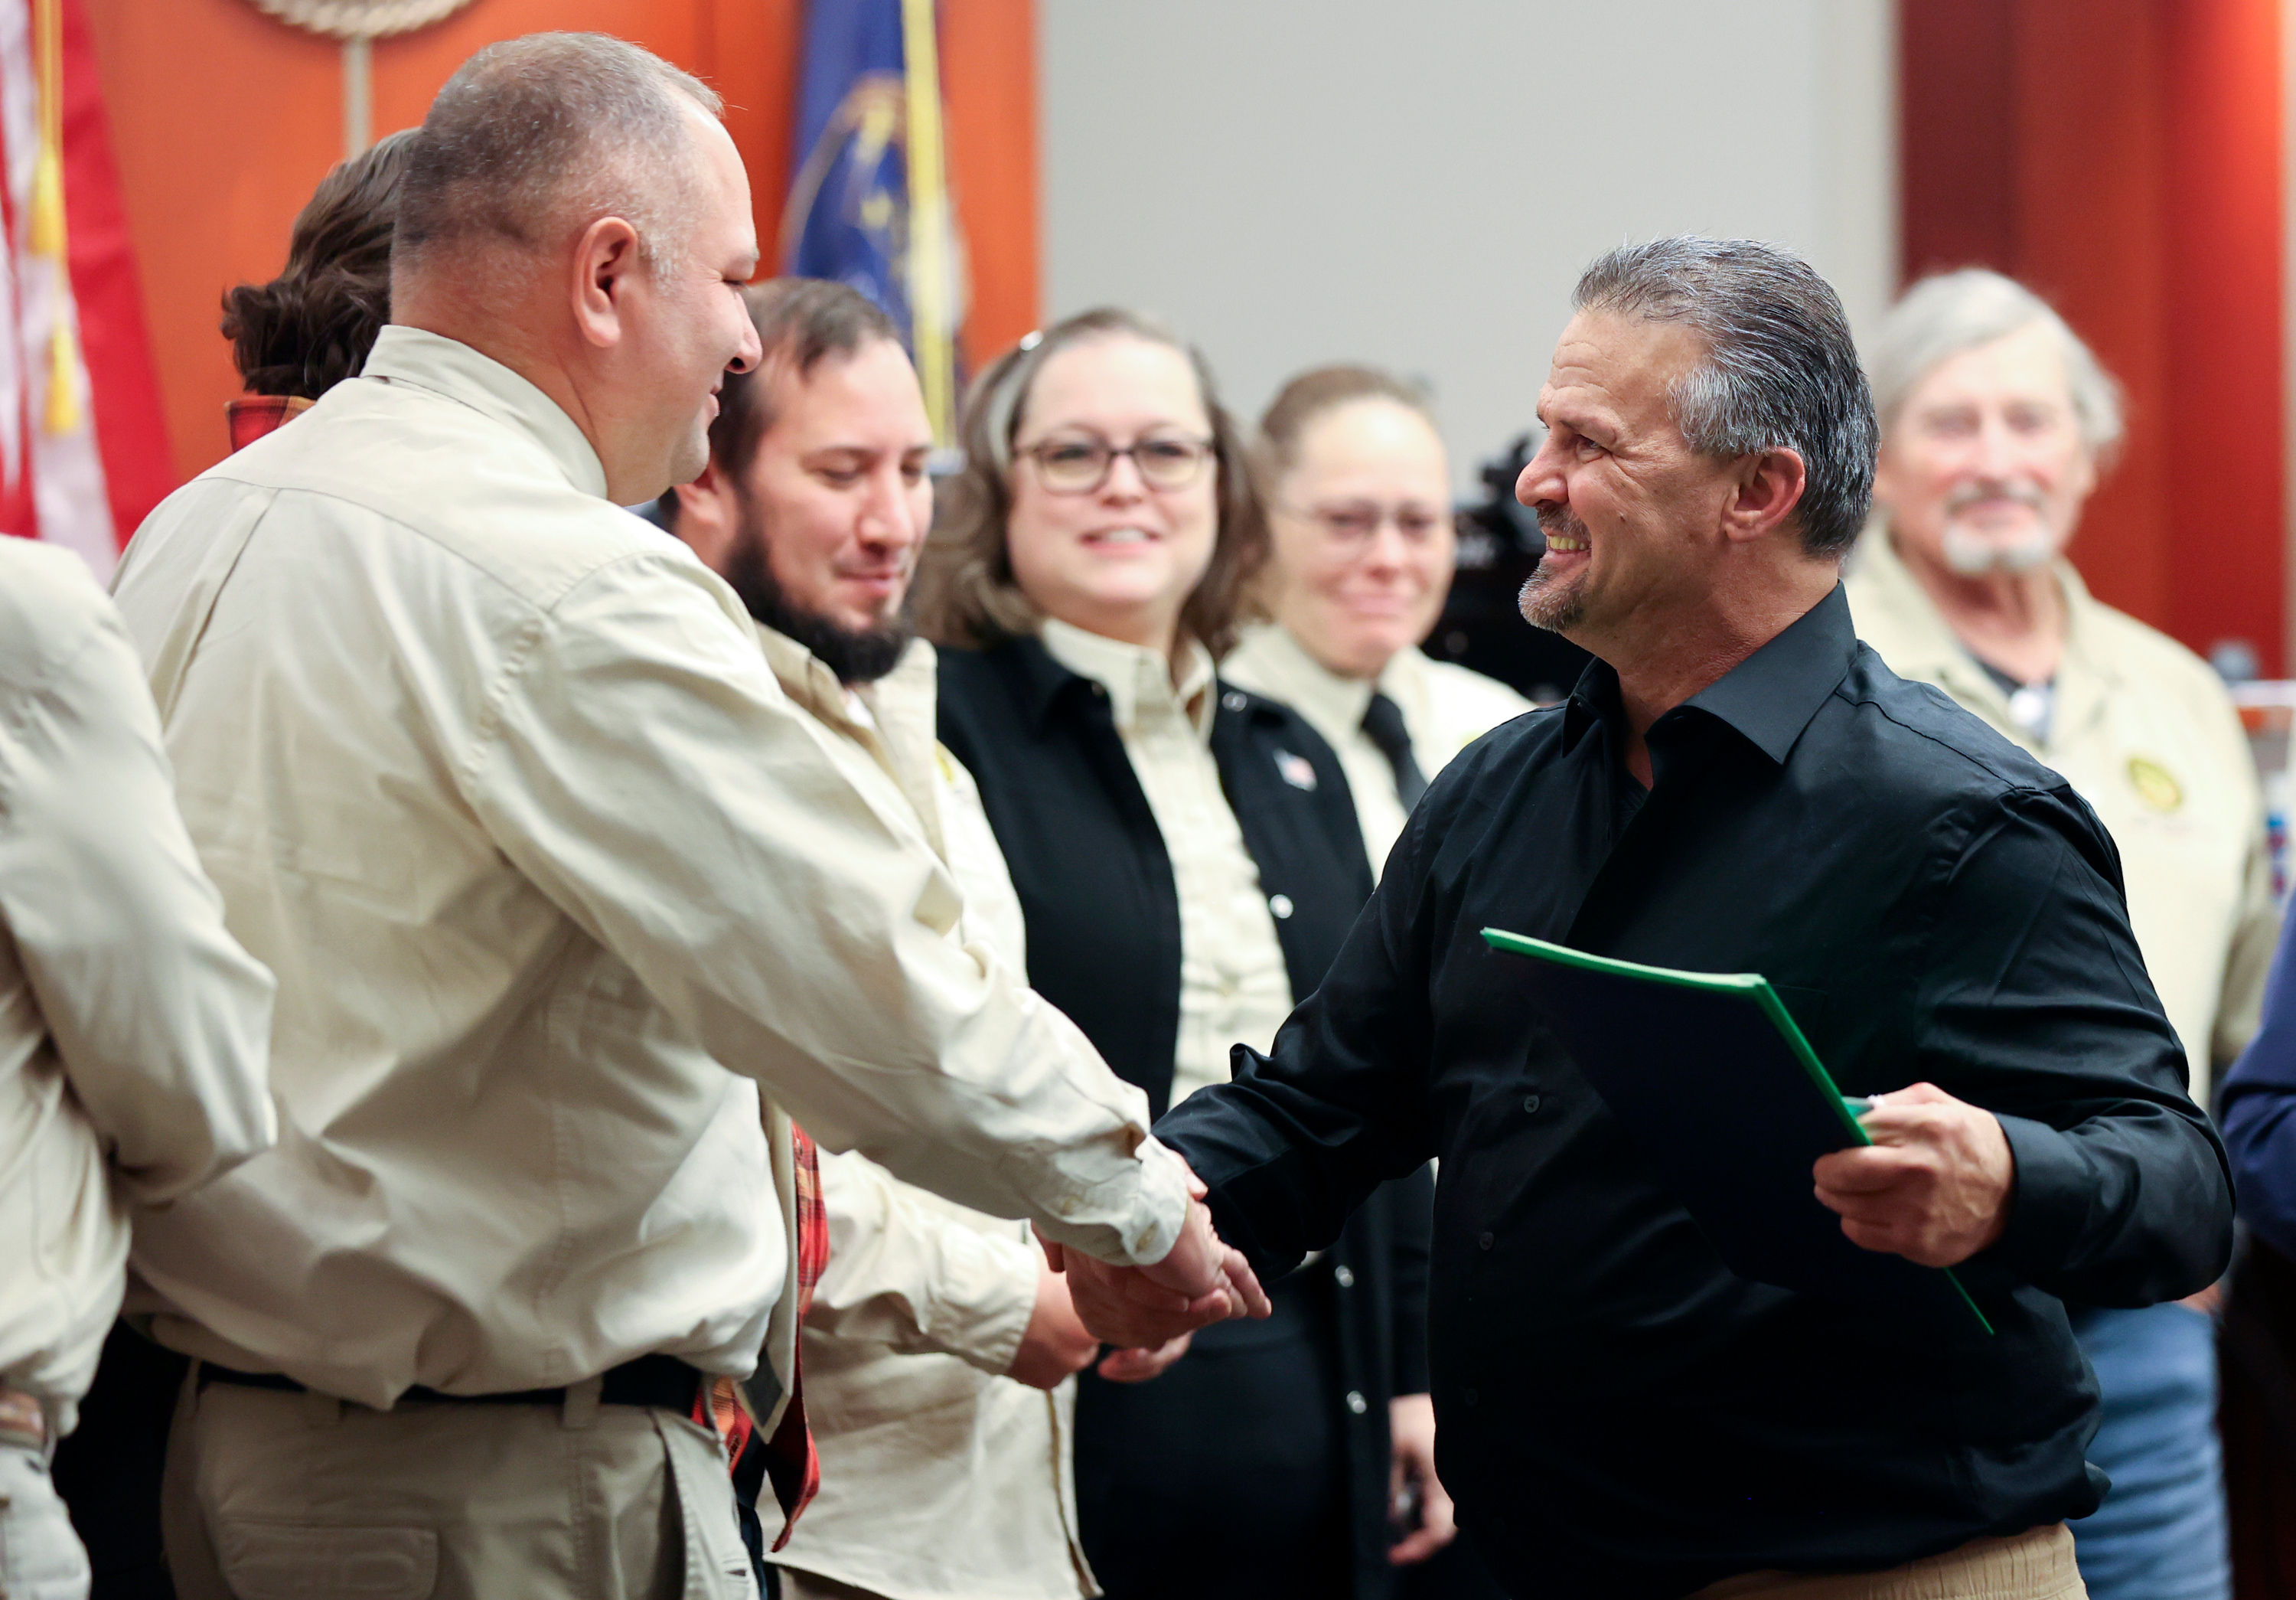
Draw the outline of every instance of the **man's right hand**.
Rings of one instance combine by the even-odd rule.
[[[1054,1271],[1068,1274],[1071,1300],[1085,1325],[1106,1343],[1126,1348],[1154,1348],[1213,1322],[1241,1317],[1266,1317],[1272,1307],[1242,1254],[1222,1244],[1212,1227],[1209,1210],[1199,1199],[1191,1201],[1187,1219],[1172,1250],[1158,1262],[1139,1268],[1115,1267],[1045,1240],[1047,1259]]]

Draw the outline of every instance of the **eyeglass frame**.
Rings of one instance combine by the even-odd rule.
[[[1055,443],[1081,442],[1085,439],[1061,440],[1049,438],[1013,448],[1014,457],[1028,457],[1036,468],[1040,486],[1050,495],[1079,496],[1095,494],[1105,487],[1119,458],[1129,458],[1143,487],[1154,492],[1171,493],[1191,488],[1200,480],[1205,463],[1216,460],[1219,453],[1217,437],[1178,434],[1143,434],[1128,446],[1116,447],[1103,436],[1091,434],[1088,441],[1106,454],[1097,474],[1090,484],[1070,488],[1055,488],[1046,480],[1042,453]],[[1197,452],[1193,469],[1185,480],[1169,484],[1153,483],[1143,468],[1137,451],[1150,443],[1185,443]]]
[[[1400,513],[1404,508],[1392,505],[1374,505],[1378,516],[1368,527],[1357,533],[1334,525],[1334,510],[1274,502],[1274,509],[1314,523],[1335,539],[1357,547],[1375,538],[1382,528],[1392,525],[1409,546],[1423,546],[1447,526],[1456,536],[1459,520],[1457,511],[1448,509],[1438,514],[1423,535],[1415,536],[1403,525]]]

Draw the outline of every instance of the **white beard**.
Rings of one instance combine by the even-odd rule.
[[[1942,553],[1947,565],[1957,575],[1973,577],[1994,571],[2015,574],[2030,571],[2046,564],[2057,554],[2057,541],[2052,533],[2041,529],[2003,542],[1949,522],[1942,533]]]

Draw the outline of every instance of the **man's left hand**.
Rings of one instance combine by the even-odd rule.
[[[1867,1250],[1898,1254],[1923,1265],[1943,1268],[1957,1264],[1995,1243],[2005,1227],[2014,1187],[2015,1163],[2005,1133],[1994,1114],[1955,1099],[1930,1083],[1920,1083],[1883,1096],[1859,1120],[1874,1145],[1831,1153],[1815,1163],[1816,1193],[1820,1202],[1842,1217],[1842,1231],[1854,1243]]]

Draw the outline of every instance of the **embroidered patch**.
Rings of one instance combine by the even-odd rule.
[[[2171,813],[2180,809],[2185,800],[2180,783],[2161,763],[2150,757],[2131,756],[2128,763],[2128,777],[2138,796],[2146,805],[2160,812]]]
[[[1303,791],[1313,792],[1318,787],[1317,776],[1311,762],[1302,756],[1280,749],[1275,751],[1275,760],[1280,775],[1293,786]]]

